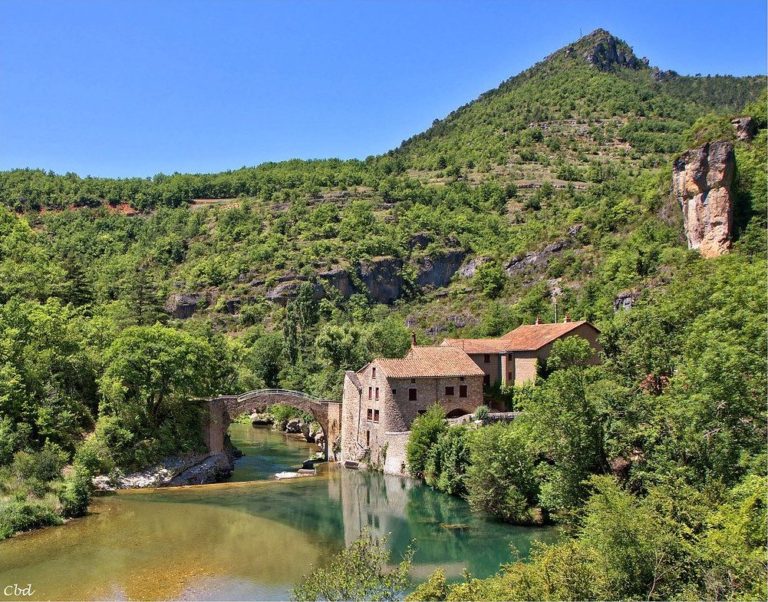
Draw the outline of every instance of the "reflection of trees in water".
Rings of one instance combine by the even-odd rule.
[[[553,529],[537,529],[511,526],[471,512],[468,505],[464,500],[437,492],[423,485],[410,489],[406,511],[412,536],[416,541],[415,563],[441,564],[459,561],[465,563],[468,570],[475,575],[483,576],[495,573],[501,564],[516,558],[528,558],[533,540],[554,541],[556,535]]]
[[[516,546],[522,559],[528,556],[532,540],[552,541],[556,536],[553,530],[516,527],[492,521],[473,514],[464,500],[437,492],[415,481],[363,471],[341,469],[333,471],[328,477],[259,486],[194,492],[154,493],[149,496],[152,500],[182,503],[213,504],[276,521],[297,529],[331,553],[357,539],[362,528],[367,527],[377,536],[388,534],[392,562],[398,561],[409,544],[415,539],[414,565],[445,565],[462,563],[476,576],[486,576],[496,572],[500,564],[511,560],[510,543]],[[466,525],[465,529],[449,529],[444,525]]]

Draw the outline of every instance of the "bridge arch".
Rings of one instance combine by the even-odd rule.
[[[224,451],[226,432],[232,421],[243,414],[264,411],[268,406],[280,403],[303,411],[312,415],[319,424],[325,436],[325,449],[327,457],[329,447],[340,434],[341,402],[319,399],[302,392],[282,389],[259,389],[238,395],[228,396],[221,396],[208,400],[208,408],[207,419],[204,423],[203,430],[204,438],[210,452],[214,453]]]

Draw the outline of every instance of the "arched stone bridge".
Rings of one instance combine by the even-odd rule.
[[[204,439],[211,453],[223,452],[226,433],[231,421],[243,414],[264,411],[267,407],[278,403],[299,409],[312,415],[320,425],[325,435],[326,452],[340,434],[341,426],[341,402],[319,399],[302,392],[282,389],[260,389],[233,396],[221,396],[208,400],[208,410],[203,429]]]

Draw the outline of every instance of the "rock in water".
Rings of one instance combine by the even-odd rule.
[[[302,420],[295,418],[289,420],[286,424],[285,431],[288,433],[293,433],[293,434],[302,432]]]
[[[682,208],[687,241],[689,249],[698,249],[701,255],[706,258],[718,256],[728,252],[730,248],[733,223],[733,196],[731,189],[735,164],[733,143],[719,140],[688,151],[675,160],[673,174],[674,193]]]

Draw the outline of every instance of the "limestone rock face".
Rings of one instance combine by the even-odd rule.
[[[698,249],[701,255],[706,258],[718,256],[728,252],[730,248],[733,223],[733,195],[731,191],[735,165],[733,143],[719,140],[688,151],[675,161],[673,172],[674,193],[683,211],[685,231],[689,249]]]
[[[359,276],[374,301],[383,304],[391,304],[401,296],[404,284],[402,273],[403,261],[392,257],[378,257],[367,261],[361,261],[358,270]]]
[[[418,262],[416,284],[420,287],[430,286],[435,287],[443,287],[447,285],[464,260],[466,254],[460,250],[450,250],[430,257],[426,257]]]
[[[189,293],[185,294],[174,294],[170,295],[165,304],[165,309],[173,318],[180,319],[187,319],[191,317],[199,307],[205,303],[206,299],[205,294],[199,293]]]
[[[738,138],[743,141],[751,141],[756,134],[758,129],[756,121],[752,117],[746,116],[741,117],[737,117],[731,120],[731,123],[734,128]]]
[[[345,269],[338,267],[319,273],[318,277],[328,285],[338,290],[342,297],[347,298],[356,292],[356,290],[349,273]]]

